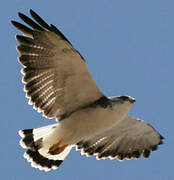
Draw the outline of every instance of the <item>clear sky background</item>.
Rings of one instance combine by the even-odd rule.
[[[1,127],[0,135],[1,139],[0,152],[1,156],[0,161],[0,179],[17,180],[49,180],[53,179],[62,180],[87,180],[91,179],[110,180],[148,180],[174,180],[173,166],[174,138],[174,120],[173,116],[174,108],[174,0],[87,0],[60,0],[40,1],[32,0],[28,1],[18,0],[2,0],[0,13],[1,31],[0,42],[1,40],[0,67],[0,71]],[[30,8],[34,10],[49,23],[56,25],[82,54],[88,63],[90,71],[98,86],[107,96],[120,95],[131,95],[137,99],[130,113],[133,116],[143,119],[154,126],[165,138],[164,145],[160,146],[158,150],[152,153],[149,159],[140,158],[139,160],[127,160],[120,162],[117,160],[103,160],[97,161],[94,157],[88,158],[73,150],[65,161],[58,170],[46,173],[30,167],[30,165],[23,157],[24,150],[18,144],[20,138],[17,132],[21,129],[37,127],[49,124],[55,122],[45,119],[30,106],[27,103],[21,81],[22,76],[20,70],[22,67],[17,61],[18,54],[15,47],[17,43],[14,38],[15,34],[19,32],[10,24],[10,20],[19,20],[17,13],[20,12],[27,14]]]

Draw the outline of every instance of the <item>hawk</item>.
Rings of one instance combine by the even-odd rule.
[[[56,118],[57,123],[38,128],[21,130],[20,129],[19,134],[22,138],[19,145],[28,150],[24,153],[24,157],[30,162],[32,166],[41,170],[48,171],[52,169],[57,169],[70,152],[75,145],[77,150],[81,150],[81,153],[90,156],[95,155],[97,159],[114,158],[121,160],[125,159],[138,158],[142,155],[146,158],[149,157],[151,151],[156,150],[158,145],[163,143],[163,138],[152,126],[141,120],[129,116],[128,113],[136,99],[129,96],[106,97],[99,89],[90,75],[86,62],[82,56],[73,46],[65,36],[53,25],[49,25],[37,14],[32,9],[30,12],[32,19],[19,12],[19,16],[29,27],[13,20],[12,24],[24,34],[15,36],[19,44],[16,48],[20,54],[18,61],[25,67],[22,69],[23,77],[22,81],[26,84],[24,89],[29,102],[38,112],[42,112],[45,117],[49,119]]]

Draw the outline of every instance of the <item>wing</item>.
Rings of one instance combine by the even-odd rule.
[[[134,158],[139,158],[142,153],[145,158],[149,157],[151,149],[152,151],[156,150],[158,145],[162,144],[162,141],[163,137],[150,125],[141,120],[138,120],[131,117],[127,117],[121,121],[113,126],[113,127],[100,134],[95,135],[81,140],[77,145],[77,149],[82,149],[82,154],[84,153],[89,156],[92,155],[97,155],[97,159],[107,158],[108,157],[112,159],[113,158],[119,158],[117,159],[122,160],[125,158],[129,159]]]
[[[23,36],[17,34],[16,38],[20,45],[16,47],[20,54],[19,61],[24,67],[23,72],[24,76],[23,78],[23,82],[26,83],[25,88],[26,94],[29,99],[30,104],[33,104],[35,109],[42,111],[44,115],[48,118],[52,118],[56,117],[60,119],[66,115],[70,114],[76,110],[93,102],[103,96],[103,95],[99,90],[96,85],[89,73],[87,65],[84,59],[66,38],[55,26],[51,25],[50,26],[35,13],[34,11],[30,10],[31,15],[35,21],[34,21],[23,14],[19,12],[19,17],[27,24],[32,27],[30,28],[22,24],[12,20],[12,24],[24,34]]]

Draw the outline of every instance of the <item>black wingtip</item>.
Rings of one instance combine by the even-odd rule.
[[[23,21],[34,29],[41,31],[45,30],[44,29],[34,21],[30,18],[22,13],[19,12],[18,15]]]
[[[31,15],[34,15],[39,16],[34,10],[30,9],[29,11]]]
[[[144,158],[148,158],[150,155],[151,151],[149,149],[145,149],[143,153]]]
[[[36,12],[32,10],[32,9],[29,10],[31,14],[32,13],[34,12],[34,13]]]
[[[27,23],[27,21],[29,18],[24,14],[20,12],[18,12],[18,16],[26,23]]]
[[[22,17],[26,16],[23,14],[24,13],[18,12],[18,16],[22,19]]]
[[[51,30],[50,26],[39,16],[36,12],[31,9],[30,8],[30,13],[32,17],[39,25],[48,30]]]
[[[162,140],[166,138],[164,137],[163,137],[160,133],[160,139]]]
[[[18,12],[18,16],[25,22],[27,23],[26,20],[29,19],[26,15],[20,12]]]
[[[72,45],[70,41],[65,37],[63,33],[52,24],[50,24],[51,30],[62,37],[62,39],[63,39],[69,43],[71,45]]]
[[[14,27],[17,23],[17,22],[13,20],[11,20],[11,23]]]
[[[9,21],[11,22],[12,25],[14,21],[14,20]]]
[[[34,15],[35,16],[39,16],[34,10],[30,9],[29,11],[32,17]]]
[[[10,22],[12,25],[16,27],[16,21],[12,20]]]

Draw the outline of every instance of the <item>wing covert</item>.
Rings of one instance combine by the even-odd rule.
[[[19,17],[27,24],[32,28],[30,28],[16,21],[12,21],[12,24],[24,34],[22,35],[17,35],[16,38],[19,43],[17,49],[20,54],[19,61],[24,67],[22,71],[23,75],[23,82],[26,84],[25,87],[26,94],[29,99],[30,104],[33,104],[35,109],[42,112],[46,117],[51,118],[57,117],[58,118],[65,114],[69,114],[76,110],[93,102],[103,96],[90,75],[87,65],[82,57],[63,34],[53,25],[49,25],[34,12],[35,11],[30,10],[30,13],[34,20],[33,20],[21,13],[19,13]]]

